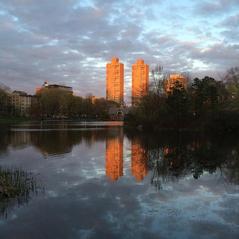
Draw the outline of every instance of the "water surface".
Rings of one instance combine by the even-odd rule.
[[[95,123],[84,125],[76,123],[45,124],[37,123],[17,125],[13,125],[9,131],[1,132],[0,145],[0,173],[7,172],[12,176],[12,182],[17,181],[23,190],[12,195],[11,199],[6,200],[0,197],[0,238],[8,239],[53,238],[185,238],[239,238],[239,143],[235,140],[211,140],[196,136],[187,136],[179,134],[165,134],[160,136],[131,134],[124,132],[122,127],[117,124]]]

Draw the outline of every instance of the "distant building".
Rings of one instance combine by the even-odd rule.
[[[97,100],[103,99],[105,98],[101,98],[93,95],[88,95],[90,96],[86,96],[88,97],[86,98],[90,100],[92,104],[95,104]]]
[[[111,63],[108,63],[106,66],[106,99],[110,101],[114,101],[120,104],[121,105],[123,105],[124,99],[124,64],[120,63],[118,58],[114,57],[113,56]]]
[[[141,97],[146,95],[148,93],[149,85],[149,66],[143,62],[145,61],[141,59],[138,59],[135,64],[132,65],[132,105],[135,105]]]
[[[108,113],[111,120],[121,121],[124,120],[125,115],[128,114],[129,110],[129,108],[125,107],[123,107],[111,106],[109,109]]]
[[[95,103],[98,98],[95,96],[91,96],[91,98],[90,99],[92,104],[96,104]]]
[[[44,89],[57,89],[67,92],[71,94],[73,94],[73,90],[72,87],[62,85],[54,84],[47,84],[49,83],[45,81],[43,85],[41,86],[43,87],[37,87],[35,91],[36,94],[42,93],[40,92]]]
[[[9,96],[9,102],[11,106],[12,104],[14,111],[14,113],[23,116],[29,116],[30,112],[31,106],[32,105],[35,98],[31,95],[29,95],[25,92],[21,91],[13,91]]]
[[[180,74],[169,74],[169,75],[164,84],[164,86],[166,93],[167,93],[171,92],[175,85],[177,83],[181,84],[186,90],[187,86],[187,79],[184,75]]]

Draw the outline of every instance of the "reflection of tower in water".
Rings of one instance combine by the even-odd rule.
[[[145,151],[138,140],[134,139],[132,139],[131,148],[131,170],[132,174],[135,178],[137,181],[141,181],[146,176],[148,171],[147,162],[147,155]]]
[[[119,177],[123,176],[123,138],[122,134],[119,134],[118,136],[111,138],[107,138],[106,141],[106,173],[107,177],[114,181],[118,180]]]

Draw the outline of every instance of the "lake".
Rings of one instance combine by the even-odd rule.
[[[42,123],[34,122],[16,125],[12,125],[8,130],[0,131],[0,176],[2,181],[0,185],[0,239],[7,239],[84,238],[171,238],[239,238],[239,139],[214,139],[203,136],[180,133],[145,134],[125,131],[120,122],[93,122],[89,123],[69,122],[54,122]],[[6,184],[11,193],[4,190]]]

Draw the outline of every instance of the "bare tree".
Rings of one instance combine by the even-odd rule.
[[[234,68],[230,68],[226,73],[224,77],[224,81],[229,84],[239,84],[239,67],[232,67]]]
[[[159,95],[161,95],[163,93],[164,89],[164,82],[167,77],[167,74],[163,72],[163,67],[158,64],[158,65],[155,66],[154,69],[151,70],[152,84],[153,91],[154,91]]]

